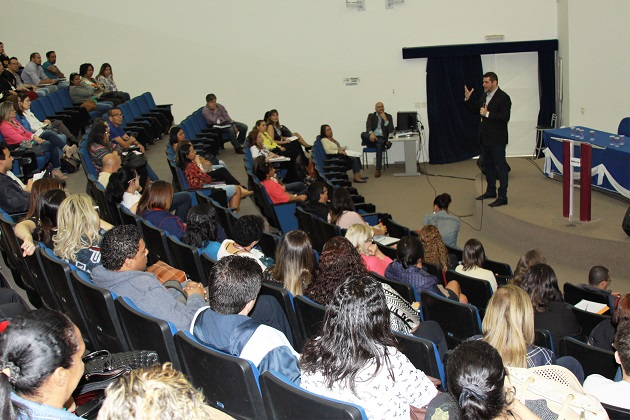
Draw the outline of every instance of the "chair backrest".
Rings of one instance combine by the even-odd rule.
[[[513,276],[513,271],[510,265],[506,263],[495,261],[490,260],[486,260],[483,268],[487,269],[493,272],[497,281],[497,285],[505,285]]]
[[[313,248],[319,252],[321,252],[323,247],[323,243],[320,232],[318,228],[315,223],[315,216],[305,210],[298,205],[296,208],[296,217],[298,221],[298,225],[299,229],[307,233],[310,237]]]
[[[337,236],[340,236],[341,234],[339,227],[335,225],[323,220],[319,218],[315,218],[318,227],[321,234],[323,245],[331,239]]]
[[[368,274],[380,282],[389,285],[393,289],[404,299],[411,304],[414,302],[419,301],[419,297],[416,294],[415,290],[413,286],[409,284],[392,280],[382,276],[375,272],[371,272]]]
[[[323,397],[305,390],[299,387],[282,375],[276,372],[266,371],[261,374],[260,382],[266,414],[269,419],[295,419],[300,418],[323,419],[336,419],[351,420],[368,419],[365,411],[359,406]]]
[[[438,295],[432,292],[424,291],[421,294],[421,306],[424,320],[433,320],[437,322],[442,329],[450,350],[465,340],[475,335],[481,334],[481,322],[478,310],[475,306],[468,304],[463,304]]]
[[[15,223],[13,221],[12,217],[3,211],[0,211],[0,246],[4,254],[6,262],[12,273],[15,282],[17,286],[33,294],[38,294],[36,287],[29,273],[26,272],[25,262],[22,255],[23,251],[20,247],[20,243],[14,232]]]
[[[326,307],[315,302],[303,296],[295,296],[293,302],[297,319],[303,339],[305,340],[309,338],[316,337],[320,334],[321,329],[324,318]]]
[[[146,245],[149,250],[148,256],[150,265],[160,260],[172,266],[174,265],[174,263],[166,237],[166,233],[165,231],[154,226],[153,224],[146,220],[142,220],[141,227],[142,232]]]
[[[396,251],[396,249],[386,245],[383,245],[377,242],[377,246],[380,251],[386,256],[394,260],[397,258]]]
[[[436,276],[439,280],[441,282],[445,285],[446,285],[446,280],[445,271],[439,266],[435,264],[431,263],[429,263],[423,260],[422,263],[423,268],[430,274]]]
[[[218,222],[223,228],[228,238],[233,238],[233,227],[232,222],[228,215],[230,211],[229,209],[221,205],[217,202],[215,200],[209,199],[209,204],[212,205],[215,210],[216,216]],[[198,195],[202,195],[198,192],[197,193]]]
[[[141,218],[137,215],[131,212],[128,208],[121,204],[119,204],[118,209],[121,221],[123,225],[132,224],[130,225],[135,225],[140,229],[142,229],[141,224]]]
[[[534,344],[540,347],[547,348],[553,352],[554,350],[553,342],[550,330],[542,329],[535,329],[535,335]]]
[[[270,258],[275,258],[276,249],[280,241],[280,237],[275,234],[270,232],[264,231],[257,245],[265,255]]]
[[[590,346],[571,337],[562,337],[559,342],[559,356],[572,356],[580,362],[584,371],[584,377],[593,374],[599,374],[609,379],[613,380],[618,369],[618,365],[615,360],[614,353],[594,346]]]
[[[61,304],[55,292],[54,288],[45,272],[41,258],[41,249],[38,244],[33,255],[24,257],[28,268],[30,271],[34,281],[38,285],[41,301],[46,308],[58,311],[62,311]]]
[[[96,203],[99,207],[99,214],[101,218],[110,223],[114,225],[121,225],[122,223],[119,212],[117,206],[107,201],[105,194],[105,189],[101,183],[95,180],[91,174],[88,178],[88,182],[91,182],[93,185],[93,189],[92,189]]]
[[[157,352],[161,363],[169,361],[173,363],[173,367],[177,370],[181,370],[180,363],[175,347],[173,336],[176,331],[175,327],[169,322],[150,316],[135,306],[131,300],[122,296],[118,296],[115,301],[116,310],[120,321],[124,337],[132,350],[153,350]]]
[[[85,314],[82,301],[79,298],[71,278],[71,269],[69,264],[56,257],[51,249],[43,248],[40,253],[44,271],[60,304],[61,309],[73,322],[78,327],[82,334],[88,348],[96,348],[96,342],[92,330],[92,326],[89,322]]]
[[[100,288],[91,283],[87,274],[81,271],[74,271],[72,274],[72,280],[78,296],[82,302],[87,319],[92,326],[97,346],[95,349],[100,349],[107,350],[113,353],[120,352],[125,352],[131,350],[125,339],[115,306],[115,298],[111,292],[105,289]]]
[[[402,238],[410,235],[410,229],[397,223],[390,218],[388,217],[382,219],[382,223],[386,226],[388,235],[395,238]]]
[[[459,282],[461,290],[468,298],[469,303],[477,307],[480,313],[484,313],[488,303],[493,294],[490,282],[476,278],[464,275],[453,270],[448,270],[446,273],[446,277],[447,283],[453,280],[455,280]]]
[[[582,300],[587,300],[608,305],[608,301],[607,297],[602,294],[588,290],[582,288],[582,287],[569,283],[565,283],[563,287],[564,295],[564,301],[574,306]]]
[[[463,250],[446,245],[447,250],[449,254],[453,254],[456,258],[458,262],[461,262],[463,259]]]
[[[441,380],[443,389],[446,389],[446,381],[444,367],[440,358],[436,345],[429,340],[409,335],[394,331],[394,334],[400,346],[402,353],[405,354],[415,367],[430,376]]]
[[[573,307],[572,311],[580,326],[581,330],[582,337],[586,340],[589,336],[592,330],[601,322],[605,320],[610,319],[610,316],[603,315],[586,311]]]
[[[604,403],[601,403],[603,407],[606,411],[610,419],[630,419],[630,409],[612,406]],[[618,134],[623,134],[622,132]]]
[[[268,295],[273,297],[279,303],[282,308],[284,313],[288,320],[291,328],[293,339],[293,347],[297,352],[301,352],[303,338],[301,332],[294,307],[293,301],[293,297],[290,292],[278,283],[263,281],[259,295]]]
[[[98,171],[94,165],[91,159],[90,160],[89,150],[87,146],[87,142],[83,142],[81,147],[79,149],[79,155],[83,169],[87,178],[90,174],[98,178]]]
[[[226,354],[199,343],[189,332],[180,331],[175,334],[175,342],[178,354],[181,360],[182,368],[195,388],[201,388],[209,404],[218,409],[236,418],[259,419],[267,419],[258,383],[259,371],[250,361]]]
[[[212,258],[212,257],[205,253],[202,253],[200,257],[202,265],[204,269],[204,272],[208,274],[208,276],[210,272],[216,263],[217,261]]]
[[[196,247],[193,247],[182,242],[174,236],[169,235],[167,239],[171,254],[174,260],[174,266],[179,269],[184,271],[188,275],[191,280],[202,283],[207,287],[208,281],[207,276],[202,265],[199,253]]]

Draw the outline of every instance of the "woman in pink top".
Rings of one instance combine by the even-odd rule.
[[[392,259],[384,255],[373,241],[373,237],[374,235],[372,229],[364,224],[353,224],[348,230],[345,236],[358,251],[366,265],[368,270],[383,276],[388,265],[392,263]]]
[[[26,147],[34,150],[35,154],[43,154],[50,151],[50,160],[53,166],[52,175],[57,178],[64,179],[68,178],[61,172],[60,153],[60,149],[49,142],[35,135],[22,126],[16,118],[16,113],[12,102],[5,102],[0,105],[0,132],[11,151],[18,149],[23,142]]]

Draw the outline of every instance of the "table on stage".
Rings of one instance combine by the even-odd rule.
[[[400,142],[404,143],[405,169],[405,173],[394,173],[393,176],[414,176],[423,175],[417,169],[417,148],[416,146],[420,138],[418,133],[412,133],[414,134],[399,137],[393,136],[388,139],[391,143],[396,143]]]
[[[592,148],[592,185],[599,188],[618,193],[630,199],[630,173],[628,169],[630,165],[630,138],[625,137],[625,144],[617,147],[610,145],[610,135],[618,136],[616,133],[609,133],[592,129],[587,127],[574,127],[584,130],[584,140],[571,135],[571,128],[552,129],[544,131],[545,157],[545,174],[551,177],[553,173],[562,174],[563,162],[563,141],[555,139],[563,139],[592,144],[597,147]],[[575,158],[580,158],[579,148],[575,149]],[[595,133],[594,141],[591,141],[590,131]]]

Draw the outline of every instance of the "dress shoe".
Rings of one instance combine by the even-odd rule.
[[[361,179],[365,180],[369,179],[369,176],[362,176]]]
[[[63,174],[63,172],[59,169],[55,169],[51,171],[52,176],[57,179],[61,180],[65,180],[69,177],[67,175]]]
[[[376,170],[375,174],[375,178],[377,178],[381,177],[381,170]]]
[[[477,197],[476,196],[476,200],[482,200],[492,198],[496,198],[497,196],[496,194],[486,193],[484,193],[484,194]]]
[[[313,147],[314,146],[306,146],[304,147],[306,152],[310,152]]]
[[[496,207],[506,205],[508,204],[508,200],[506,199],[498,199],[488,205],[490,207]]]
[[[237,154],[244,154],[244,151],[242,147],[240,147],[236,149],[235,152]]]
[[[392,143],[390,141],[386,141],[384,144],[387,150],[388,150],[392,147]]]
[[[368,181],[363,180],[359,180],[355,179],[352,181],[355,183],[365,183]]]

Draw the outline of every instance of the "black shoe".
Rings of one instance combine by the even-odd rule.
[[[390,141],[386,141],[384,144],[387,150],[388,150],[392,147],[392,143]]]
[[[237,154],[244,154],[244,151],[242,147],[240,147],[236,149],[235,152]]]
[[[492,198],[496,198],[497,196],[495,192],[495,194],[489,193],[484,193],[484,194],[477,197],[476,196],[476,200],[482,200]]]
[[[490,207],[496,207],[506,205],[508,204],[508,200],[506,199],[498,199],[488,205]]]
[[[306,146],[305,149],[306,152],[310,152],[313,147],[314,146]]]

